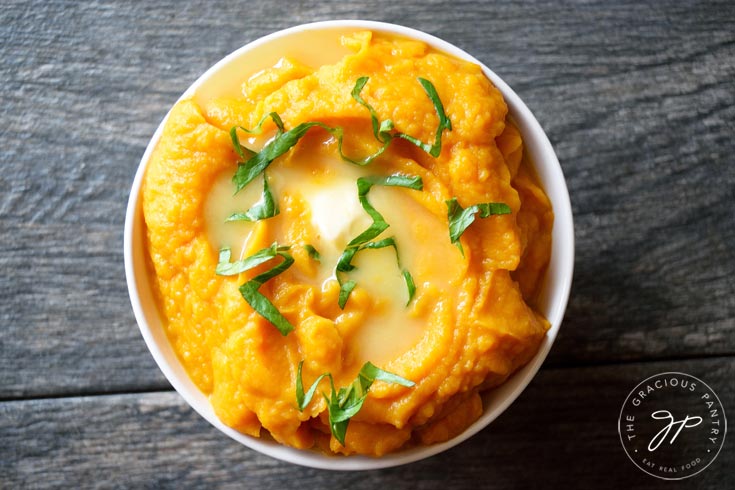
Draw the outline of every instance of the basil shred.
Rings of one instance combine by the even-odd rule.
[[[302,375],[303,361],[300,361],[296,381],[296,400],[299,411],[303,411],[310,403],[320,382],[325,378],[329,378],[331,391],[329,396],[322,394],[326,402],[329,415],[330,431],[337,441],[344,446],[345,442],[346,431],[351,418],[360,411],[366,399],[369,390],[375,380],[379,380],[389,383],[398,384],[405,387],[413,387],[415,383],[398,375],[383,370],[368,362],[363,365],[356,379],[347,387],[343,387],[336,391],[331,373],[323,373],[314,381],[308,391],[304,394]]]
[[[390,175],[392,176],[376,176],[362,177],[357,180],[358,198],[363,208],[374,222],[364,231],[350,241],[337,262],[335,274],[340,284],[339,305],[343,310],[349,297],[356,284],[353,280],[343,281],[341,273],[348,273],[356,268],[351,262],[356,254],[363,250],[391,247],[395,250],[398,266],[401,268],[397,245],[394,236],[377,241],[370,241],[378,236],[390,226],[383,217],[370,203],[367,198],[367,194],[374,185],[401,187],[416,190],[423,190],[423,180],[417,176]],[[411,301],[415,292],[415,284],[410,273],[407,269],[400,269],[406,283],[409,295],[407,305]]]
[[[321,256],[317,249],[312,245],[307,243],[304,247],[308,253],[309,257],[318,262],[321,262]]]
[[[264,185],[261,199],[247,211],[243,213],[234,213],[226,219],[226,222],[237,221],[248,221],[252,222],[270,218],[278,215],[280,211],[278,205],[271,192],[268,183],[268,179],[264,171],[263,173]]]
[[[239,291],[248,304],[258,313],[276,327],[282,335],[286,336],[295,328],[280,312],[267,297],[260,293],[259,289],[264,283],[282,273],[294,263],[294,259],[287,251],[291,248],[287,246],[279,247],[276,242],[269,247],[262,249],[245,259],[230,263],[231,253],[230,248],[221,248],[219,256],[219,262],[216,268],[216,274],[226,276],[237,275],[280,256],[284,259],[281,263],[262,273],[240,286]]]
[[[445,201],[448,209],[449,233],[451,242],[457,246],[464,257],[464,251],[460,241],[460,237],[464,232],[474,221],[477,214],[482,218],[486,218],[492,215],[511,214],[511,209],[506,203],[495,203],[495,202],[475,204],[465,209],[458,202],[456,198]]]

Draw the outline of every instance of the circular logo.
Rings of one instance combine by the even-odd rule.
[[[694,376],[677,372],[666,372],[645,379],[630,392],[622,407],[618,423],[618,429],[622,445],[631,461],[647,474],[666,480],[678,480],[698,474],[714,461],[724,442],[727,424],[724,411],[719,399],[710,387]]]

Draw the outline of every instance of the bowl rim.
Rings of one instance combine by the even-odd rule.
[[[518,125],[528,152],[533,154],[534,166],[552,203],[555,219],[552,231],[552,263],[547,271],[545,280],[550,281],[552,265],[558,263],[557,282],[547,316],[551,325],[536,354],[525,366],[515,372],[501,385],[484,397],[496,402],[492,405],[485,399],[482,415],[459,435],[442,443],[405,449],[376,458],[358,455],[342,456],[331,456],[311,450],[301,450],[282,445],[270,440],[248,436],[225,425],[217,418],[210,406],[203,406],[200,396],[192,392],[193,381],[181,378],[179,373],[182,369],[177,356],[171,364],[156,339],[143,306],[138,285],[140,278],[135,266],[135,248],[142,220],[141,201],[141,189],[143,177],[152,152],[159,140],[170,110],[165,115],[149,142],[137,168],[127,206],[124,233],[124,258],[127,287],[135,318],[145,342],[156,363],[173,387],[196,412],[225,434],[251,449],[283,461],[314,468],[334,470],[364,470],[394,467],[428,458],[451,448],[470,438],[489,424],[510,406],[531,381],[547,356],[560,328],[570,293],[574,266],[574,232],[570,198],[562,170],[557,157],[545,132],[523,101],[504,81],[484,64],[457,46],[425,32],[392,23],[364,20],[331,20],[303,24],[277,31],[248,43],[221,59],[207,70],[178,98],[176,103],[193,95],[197,89],[218,71],[244,54],[262,45],[300,32],[333,29],[371,30],[422,41],[434,48],[455,57],[475,63],[501,92],[509,108],[509,113]],[[152,314],[159,316],[157,308]]]

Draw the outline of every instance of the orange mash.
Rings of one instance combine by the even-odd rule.
[[[267,433],[282,444],[337,453],[380,456],[409,444],[433,444],[456,436],[480,416],[483,409],[479,393],[501,383],[534,355],[550,325],[534,307],[549,259],[553,218],[550,203],[524,156],[520,134],[507,117],[507,107],[501,95],[477,66],[436,52],[420,42],[359,32],[342,40],[353,52],[337,63],[313,68],[287,58],[244,81],[241,96],[211,100],[199,105],[191,99],[179,102],[172,110],[148,166],[143,189],[147,244],[154,284],[167,334],[184,367],[224,423],[256,438]],[[272,162],[264,174],[281,211],[275,217],[252,222],[224,222],[232,213],[247,211],[261,198],[263,175],[236,194],[232,178],[240,160],[228,133],[234,125],[253,129],[266,114],[277,112],[288,130],[303,122],[316,121],[344,129],[344,154],[360,157],[374,153],[381,145],[372,134],[370,113],[349,95],[357,78],[370,77],[361,94],[382,120],[391,119],[397,130],[426,142],[433,142],[438,121],[434,106],[417,81],[418,76],[432,81],[454,128],[442,134],[442,152],[435,158],[408,142],[396,138],[373,163],[360,167],[340,159],[336,138],[322,128],[312,128],[292,149]],[[395,237],[401,266],[410,271],[417,289],[411,301],[392,248],[363,251],[356,255],[348,278],[357,282],[343,310],[337,303],[340,290],[334,267],[348,243],[372,222],[358,200],[356,180],[362,176],[395,174],[422,177],[423,190],[377,186],[370,190],[369,201],[390,226],[378,238]],[[326,403],[320,392],[329,393],[329,381],[324,378],[311,402],[302,412],[295,401],[297,370],[302,361],[305,390],[323,373],[330,372],[337,387],[349,386],[365,361],[416,383],[412,388],[376,380],[359,412],[349,422],[344,446],[330,434]],[[294,265],[259,288],[295,329],[285,336],[245,301],[238,288],[273,264],[228,277],[215,275],[219,249],[230,246],[235,261],[275,243],[291,246]],[[513,213],[476,219],[460,237],[464,255],[450,242],[446,201],[456,197],[463,208],[479,203],[503,202]],[[269,118],[261,135],[240,134],[241,143],[257,152],[277,130]],[[319,262],[307,253],[306,243],[320,252]]]

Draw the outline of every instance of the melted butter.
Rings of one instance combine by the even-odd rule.
[[[218,176],[209,192],[204,205],[205,228],[210,243],[216,251],[224,247],[231,247],[233,260],[241,259],[249,238],[256,224],[246,221],[240,221],[226,222],[227,218],[235,213],[247,211],[262,198],[263,180],[262,175],[258,177],[247,186],[235,194],[236,188],[232,180],[236,168],[226,171]],[[272,130],[266,134],[253,136],[240,137],[240,143],[254,151],[260,151],[274,136],[276,131]]]
[[[357,254],[352,264],[358,267],[349,274],[349,278],[355,280],[360,288],[367,290],[371,297],[376,298],[376,304],[370,315],[354,334],[351,343],[355,348],[355,353],[360,362],[369,361],[379,366],[383,365],[407,351],[417,343],[424,331],[423,322],[408,315],[409,310],[406,306],[408,299],[408,293],[405,281],[396,262],[396,254],[391,246],[383,249],[365,250]]]
[[[368,197],[372,205],[383,215],[385,220],[390,226],[380,237],[395,236],[402,267],[412,272],[417,287],[423,282],[430,282],[442,289],[450,288],[462,269],[463,260],[449,240],[447,223],[438,219],[414,199],[410,195],[421,191],[393,187],[373,186]]]
[[[385,311],[380,311],[371,315],[351,339],[351,343],[354,347],[356,358],[360,364],[369,361],[378,366],[384,366],[393,360],[399,357],[416,345],[425,332],[425,324],[421,321],[407,316],[404,304],[386,306]]]
[[[371,221],[358,201],[356,180],[366,173],[363,169],[344,162],[340,159],[329,156],[320,155],[307,161],[292,162],[288,165],[273,164],[269,170],[271,186],[279,196],[294,195],[301,197],[308,203],[311,213],[311,224],[314,240],[312,244],[322,255],[319,278],[320,282],[333,277],[333,270],[342,252],[351,240],[370,225]]]
[[[210,243],[215,250],[229,246],[232,250],[233,260],[241,259],[249,237],[254,228],[254,223],[243,221],[226,222],[226,219],[234,213],[246,211],[260,200],[263,183],[262,176],[257,179],[238,193],[233,195],[235,187],[232,181],[233,172],[224,172],[215,181],[209,193],[204,206],[205,226]]]

